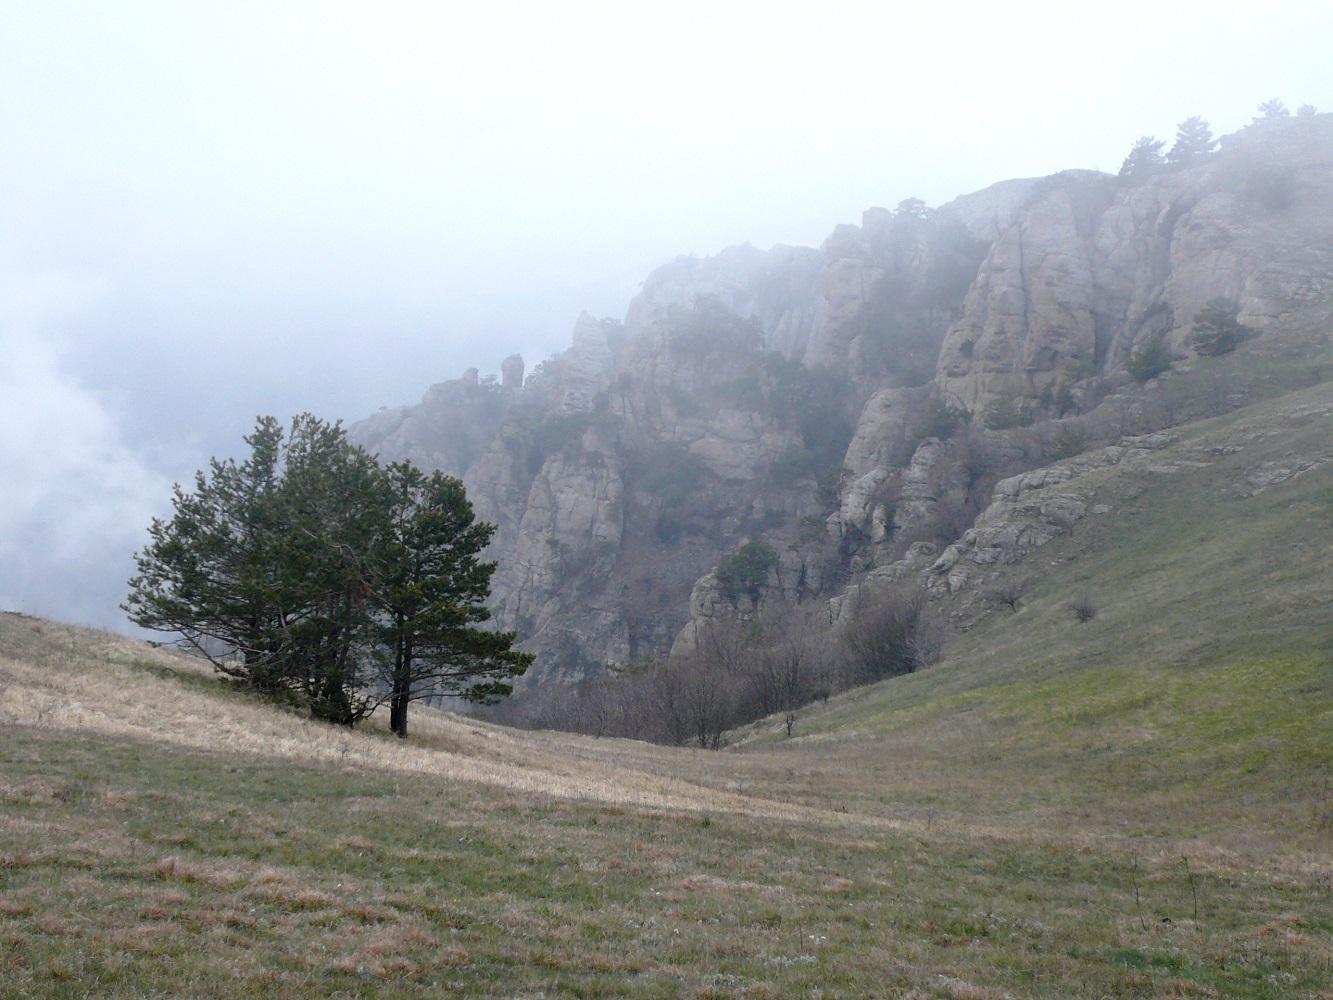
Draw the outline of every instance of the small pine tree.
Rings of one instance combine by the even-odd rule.
[[[1255,329],[1239,322],[1238,317],[1240,306],[1235,300],[1219,297],[1211,300],[1195,317],[1192,336],[1194,349],[1200,356],[1220,356],[1234,351],[1242,341],[1256,334]]]
[[[1122,164],[1119,173],[1120,178],[1136,178],[1150,175],[1160,169],[1165,163],[1163,152],[1166,143],[1151,136],[1143,136],[1137,140]]]
[[[1216,145],[1209,124],[1199,116],[1192,116],[1184,121],[1178,126],[1174,145],[1166,155],[1166,162],[1172,166],[1185,167],[1197,163],[1209,154]]]
[[[1275,98],[1264,102],[1258,106],[1259,115],[1254,118],[1254,122],[1288,117],[1290,113],[1284,103],[1279,99]]]
[[[1126,371],[1137,383],[1142,384],[1160,375],[1171,367],[1173,360],[1172,356],[1161,337],[1156,337],[1141,346],[1132,353],[1126,363]]]
[[[922,220],[928,217],[930,210],[924,200],[914,197],[910,197],[899,202],[894,212],[895,217]]]
[[[762,538],[749,540],[740,547],[735,554],[722,558],[716,571],[716,576],[726,598],[734,604],[738,599],[744,596],[755,602],[759,600],[767,583],[770,571],[776,567],[779,560],[776,551]]]
[[[1005,430],[1030,426],[1034,421],[1030,399],[1005,396],[994,399],[987,407],[983,415],[983,422],[989,430]]]
[[[1300,118],[1306,118],[1313,117],[1318,113],[1316,107],[1311,104],[1307,103],[1302,105],[1297,109],[1296,116]]]
[[[1079,455],[1087,449],[1088,437],[1086,427],[1066,422],[1061,425],[1050,447],[1049,458],[1056,461]]]

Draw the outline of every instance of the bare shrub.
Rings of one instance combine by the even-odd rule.
[[[526,728],[551,728],[597,736],[621,736],[674,745],[691,744],[707,749],[719,749],[729,729],[771,715],[780,716],[790,736],[804,707],[842,688],[914,671],[939,661],[949,630],[947,617],[917,590],[904,586],[868,597],[852,621],[833,632],[825,602],[773,606],[755,622],[728,616],[701,622],[691,652],[666,661],[646,661],[570,684],[541,686],[485,714],[488,719]]]
[[[717,749],[725,732],[745,718],[744,703],[748,685],[748,670],[754,656],[754,629],[748,624],[732,617],[706,621],[698,628],[694,649],[689,653],[660,664],[652,676],[654,711],[661,717],[657,728],[665,730],[666,742],[693,742],[702,748]]]
[[[1092,599],[1086,595],[1080,595],[1069,602],[1067,606],[1070,611],[1078,622],[1083,623],[1089,622],[1096,617],[1098,610]]]
[[[936,604],[928,601],[922,601],[910,640],[912,653],[919,669],[935,665],[943,659],[946,645],[951,632],[947,614],[943,608]]]
[[[953,497],[946,497],[939,500],[934,507],[930,524],[926,533],[927,538],[938,543],[941,548],[952,543],[962,536],[975,522],[979,512],[977,504],[968,500],[959,500]]]
[[[658,672],[656,689],[670,702],[673,742],[694,742],[702,749],[718,749],[723,735],[736,721],[737,682],[735,678],[721,671],[715,670],[707,660],[696,654],[668,662]]]
[[[1009,607],[1012,612],[1016,614],[1020,609],[1023,598],[1029,586],[1029,581],[1026,577],[1018,576],[1009,576],[996,581],[982,591],[983,598],[993,603]]]
[[[922,618],[925,599],[921,592],[905,586],[899,586],[863,597],[852,618],[841,630],[840,642],[845,658],[845,678],[849,686],[913,672],[924,664],[921,659],[917,633],[918,625]]]
[[[827,699],[833,678],[833,660],[826,609],[822,603],[795,607],[774,608],[762,621],[764,647],[751,657],[746,667],[750,698],[746,706],[756,718],[777,713],[782,713],[787,735],[791,735],[800,709],[820,697]]]

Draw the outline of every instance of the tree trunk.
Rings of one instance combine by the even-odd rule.
[[[401,738],[407,738],[407,716],[411,693],[411,670],[413,655],[412,641],[399,638],[392,680],[392,688],[390,704],[390,730]],[[397,620],[400,638],[402,636],[405,618],[399,613]]]
[[[401,738],[407,738],[407,717],[409,701],[409,692],[405,686],[401,685],[396,681],[392,693],[390,705],[390,721],[391,731]]]

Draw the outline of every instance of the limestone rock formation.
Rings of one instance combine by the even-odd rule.
[[[521,354],[514,354],[505,358],[501,363],[501,384],[503,389],[510,391],[521,389],[523,385],[524,371],[524,362]]]
[[[928,388],[890,387],[875,393],[865,405],[847,451],[844,464],[858,477],[876,468],[885,469],[900,464],[913,438],[933,394]]]
[[[526,372],[517,354],[503,360],[500,381],[470,372],[431,388],[418,405],[382,411],[352,427],[351,437],[387,459],[404,458],[463,477],[479,517],[495,523],[493,604],[500,627],[518,629],[523,648],[539,655],[523,685],[577,680],[603,667],[684,649],[710,617],[758,614],[779,602],[828,601],[833,618],[852,612],[862,588],[912,580],[958,609],[974,604],[989,580],[1099,510],[1098,477],[1129,463],[1150,467],[1169,439],[1123,433],[1178,385],[1165,377],[1153,389],[1125,389],[1118,370],[1135,347],[1159,336],[1178,354],[1188,354],[1193,313],[1217,295],[1238,301],[1241,321],[1264,330],[1253,351],[1286,349],[1333,326],[1333,114],[1259,123],[1225,139],[1219,152],[1193,167],[1124,180],[1085,170],[1001,183],[933,210],[913,200],[865,212],[859,225],[838,226],[819,249],[735,247],[709,258],[682,257],[650,274],[621,322],[582,315],[567,350]],[[992,403],[1057,397],[1064,389],[1083,410],[1101,403],[1101,426],[1126,426],[1055,465],[1047,458],[1057,431],[1021,440],[984,427]],[[756,595],[726,595],[714,571],[749,540],[764,540],[776,561]],[[1244,489],[1260,490],[1305,468],[1296,460],[1254,470]],[[1231,391],[1223,380],[1213,393],[1228,406]]]
[[[481,383],[476,368],[467,370],[461,378],[436,384],[426,391],[419,405],[385,409],[355,424],[350,430],[352,440],[370,450],[398,460],[409,460],[423,468],[438,469],[459,477],[479,459],[499,427],[511,402],[493,383]]]
[[[941,350],[936,381],[947,399],[978,413],[997,399],[1039,395],[1049,384],[1117,366],[1139,345],[1159,335],[1176,352],[1188,352],[1193,316],[1213,297],[1228,297],[1241,303],[1241,321],[1274,330],[1328,316],[1327,283],[1333,258],[1333,115],[1262,121],[1224,139],[1218,152],[1192,169],[1168,171],[1131,183],[1088,172],[1066,172],[1033,187],[1018,221],[998,235]]]

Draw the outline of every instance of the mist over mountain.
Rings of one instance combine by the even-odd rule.
[[[682,258],[651,273],[622,319],[583,314],[569,348],[527,373],[520,357],[507,358],[501,379],[488,383],[474,371],[431,387],[419,405],[386,410],[353,425],[352,437],[386,459],[403,458],[462,476],[481,516],[498,524],[494,602],[499,621],[539,656],[524,684],[591,679],[607,668],[689,651],[710,623],[814,603],[828,607],[834,621],[853,618],[868,595],[903,582],[942,602],[959,625],[995,606],[987,593],[1033,552],[1092,514],[1092,501],[1076,484],[1081,474],[1151,454],[1162,431],[1326,377],[1322,353],[1333,316],[1333,115],[1306,113],[1257,121],[1186,161],[1114,175],[1085,170],[1001,183],[933,209],[916,200],[865,212],[860,226],[839,225],[819,249],[735,247],[709,258]],[[1233,303],[1237,325],[1254,336],[1222,360],[1194,351],[1196,317],[1212,302]],[[1132,360],[1151,347],[1167,359],[1159,378],[1134,378]],[[761,550],[764,562],[738,587],[738,566]]]

